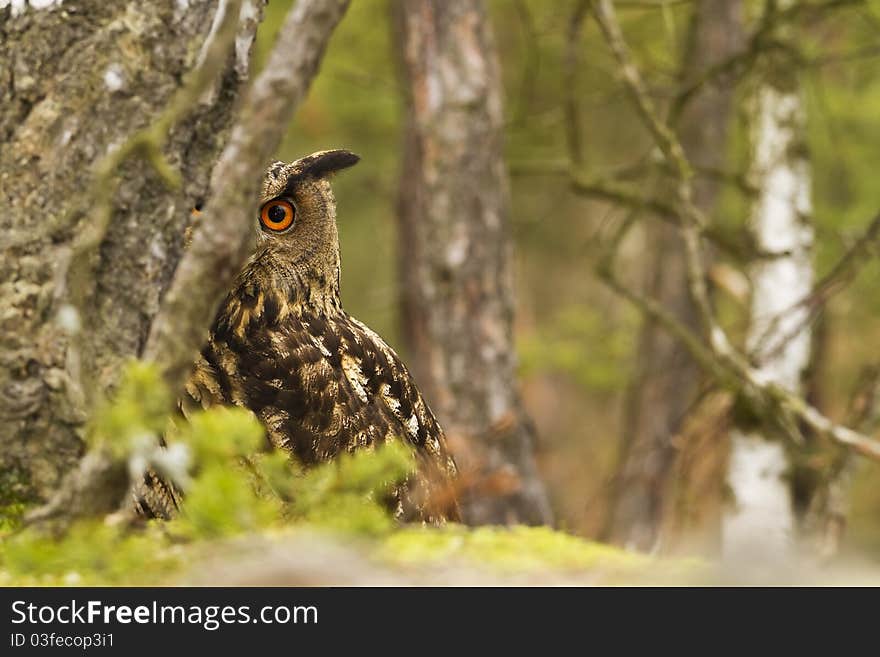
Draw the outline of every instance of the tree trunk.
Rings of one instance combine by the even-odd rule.
[[[637,366],[625,406],[623,445],[610,528],[610,539],[634,549],[652,550],[659,541],[670,477],[677,452],[673,440],[696,399],[701,377],[699,367],[683,345],[654,321],[647,320],[641,330],[637,355]],[[682,81],[687,86],[706,69],[728,58],[742,47],[741,3],[737,0],[702,0],[696,6],[683,56]],[[679,137],[689,159],[697,167],[722,168],[724,163],[733,90],[724,78],[702,90],[677,119]],[[689,296],[684,249],[677,228],[665,222],[656,222],[648,226],[646,240],[650,245],[647,272],[647,292],[685,325],[698,333],[699,323],[695,307]],[[695,181],[695,203],[707,216],[711,216],[719,191],[717,181],[702,176]]]
[[[784,64],[770,69],[755,98],[753,146],[754,150],[753,173],[759,192],[751,219],[756,246],[762,252],[779,255],[758,260],[751,270],[752,287],[751,322],[747,338],[747,349],[764,378],[792,391],[801,392],[805,374],[810,363],[811,336],[807,306],[797,304],[811,292],[813,279],[810,173],[804,145],[805,119],[803,103],[795,75]],[[742,429],[733,431],[727,482],[734,498],[722,521],[722,545],[725,556],[743,560],[759,556],[764,560],[781,561],[793,556],[796,521],[788,478],[790,465],[783,442],[772,429]]]
[[[446,431],[469,489],[464,493],[463,510],[468,523],[549,523],[550,509],[533,458],[534,431],[516,390],[513,333],[512,245],[509,225],[508,184],[502,156],[502,96],[500,74],[484,4],[479,0],[399,0],[396,5],[403,70],[409,93],[405,156],[400,193],[399,216],[403,331],[414,373]]]
[[[95,221],[94,165],[133,133],[155,121],[215,33],[226,0],[191,0],[184,2],[108,2],[101,0],[61,0],[32,6],[24,2],[0,2],[0,168],[0,253],[0,505],[21,500],[44,501],[83,452],[83,412],[78,369],[88,367],[99,390],[112,386],[122,361],[140,353],[162,296],[178,262],[191,209],[204,200],[213,164],[223,145],[242,79],[246,75],[250,45],[264,0],[244,0],[237,49],[211,93],[194,103],[187,117],[173,127],[162,152],[183,181],[179,189],[169,190],[149,165],[132,157],[114,174],[118,184],[110,226],[92,262],[94,280],[88,289],[86,317],[59,313],[63,300],[55,281],[74,244]],[[80,363],[65,334],[81,322],[82,353],[89,361]]]

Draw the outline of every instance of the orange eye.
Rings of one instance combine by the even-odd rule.
[[[262,206],[260,213],[260,219],[263,226],[270,231],[279,232],[286,230],[292,225],[294,219],[295,211],[294,207],[289,201],[277,199],[268,202]]]

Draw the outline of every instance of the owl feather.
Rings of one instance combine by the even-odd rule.
[[[288,451],[305,467],[331,460],[342,453],[375,448],[394,440],[410,445],[416,455],[418,471],[394,493],[394,512],[399,518],[438,522],[459,517],[457,507],[449,494],[457,470],[440,426],[401,359],[381,337],[343,310],[339,294],[340,264],[335,200],[327,178],[333,173],[356,163],[359,157],[345,150],[318,152],[289,164],[276,161],[266,172],[258,218],[258,245],[221,305],[179,404],[184,416],[193,409],[232,404],[250,409],[265,426],[271,446]],[[167,518],[181,501],[177,490],[149,471],[136,497],[140,512]]]

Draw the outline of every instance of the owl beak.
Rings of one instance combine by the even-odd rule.
[[[360,160],[359,156],[347,150],[336,149],[317,152],[300,159],[295,163],[302,172],[302,175],[309,175],[317,178],[321,178],[354,165]]]

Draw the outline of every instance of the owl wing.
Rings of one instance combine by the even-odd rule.
[[[209,343],[203,349],[187,387],[189,405],[234,404],[249,408],[263,421],[272,444],[290,450],[306,465],[331,459],[339,453],[400,439],[412,445],[417,455],[423,480],[430,481],[429,488],[445,487],[456,472],[454,462],[447,450],[444,434],[401,359],[376,333],[344,312],[329,314],[294,313],[282,299],[256,289],[230,296],[215,323]]]
[[[381,337],[359,321],[345,313],[328,320],[323,345],[330,354],[328,361],[342,377],[359,404],[354,405],[375,411],[388,435],[406,440],[432,460],[450,476],[455,476],[455,465],[448,453],[443,431],[403,362]],[[351,433],[355,436],[370,423],[370,412],[362,418],[356,413],[351,423]],[[320,319],[310,329],[322,329]],[[358,446],[352,443],[348,449]]]
[[[176,487],[169,481],[162,478],[154,469],[150,468],[144,472],[142,479],[134,484],[131,492],[133,499],[136,513],[148,519],[155,518],[170,519],[176,514],[180,506],[180,494]]]
[[[444,433],[404,363],[385,341],[368,327],[348,315],[331,320],[331,334],[339,336],[340,364],[343,375],[365,408],[378,408],[378,415],[385,420],[386,434],[383,439],[388,440],[399,437],[413,445],[419,463],[420,477],[406,482],[397,493],[398,506],[395,513],[402,519],[419,519],[434,523],[460,519],[453,482],[457,474],[456,464],[448,451]],[[368,426],[376,426],[368,411],[364,419]],[[362,425],[359,418],[353,425],[356,436]],[[335,339],[331,339],[331,347],[336,347]]]

